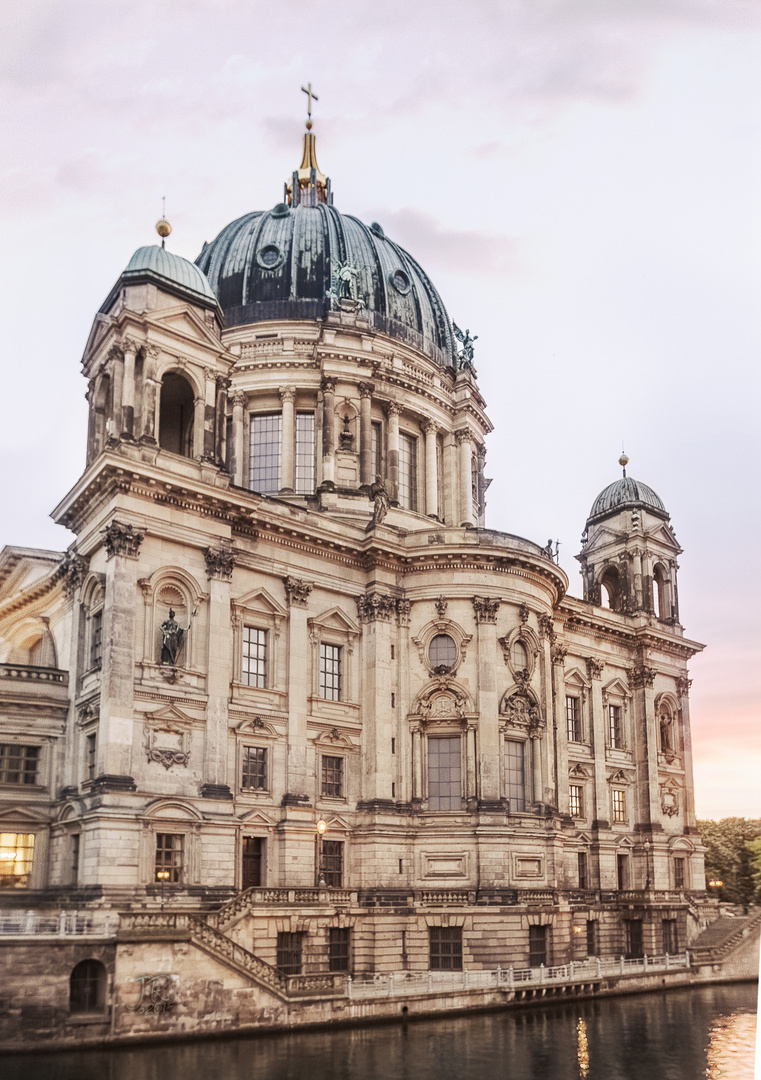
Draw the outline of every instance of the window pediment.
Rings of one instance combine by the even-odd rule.
[[[258,716],[253,718],[247,719],[238,724],[235,730],[240,735],[248,737],[257,736],[255,737],[276,738],[278,733],[271,723]]]
[[[274,619],[278,625],[280,620],[287,617],[287,610],[281,605],[264,589],[255,589],[242,597],[231,599],[231,607],[234,616],[245,618],[247,613],[264,615],[268,620]]]
[[[564,681],[567,689],[573,690],[574,688],[580,691],[582,689],[589,689],[591,686],[591,682],[585,673],[582,672],[580,668],[575,667],[565,673],[564,677]]]
[[[355,622],[339,607],[334,607],[308,620],[310,631],[318,630],[329,631],[344,635],[349,635],[353,638],[359,636],[360,626]]]
[[[602,691],[604,703],[609,698],[630,699],[632,694],[627,685],[619,678],[615,678],[603,686]]]

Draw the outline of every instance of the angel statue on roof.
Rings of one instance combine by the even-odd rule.
[[[464,333],[456,324],[453,323],[453,330],[456,338],[462,345],[462,349],[458,355],[458,369],[470,371],[474,375],[476,374],[473,362],[474,351],[473,344],[478,339],[478,335],[471,336],[468,328]]]

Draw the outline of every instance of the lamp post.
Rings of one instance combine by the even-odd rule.
[[[317,867],[318,887],[322,888],[326,887],[323,857],[323,837],[328,825],[321,817],[316,824],[317,840]]]
[[[161,888],[161,912],[164,913],[165,884],[170,876],[170,872],[167,870],[159,870],[155,872],[157,880],[159,880]]]

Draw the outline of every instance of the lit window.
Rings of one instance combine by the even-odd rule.
[[[322,756],[321,763],[321,792],[322,796],[338,798],[343,798],[343,757]]]
[[[436,634],[430,642],[428,654],[430,666],[436,671],[443,673],[450,671],[455,666],[457,655],[457,647],[452,637],[446,634]]]
[[[342,887],[343,867],[343,841],[324,840],[322,855],[323,860],[322,871],[325,883],[328,887],[337,888]]]
[[[509,812],[524,812],[526,808],[525,773],[525,753],[523,741],[507,740],[506,745],[506,775],[508,806]]]
[[[177,884],[183,882],[184,858],[184,834],[164,834],[158,833],[156,839],[155,876],[157,880]],[[158,877],[168,872],[168,877]]]
[[[0,748],[0,783],[16,785],[33,785],[37,783],[37,771],[39,759],[39,747],[23,746],[11,744],[2,744]]]
[[[350,970],[350,955],[351,933],[350,928],[329,928],[329,972],[345,972]]]
[[[265,494],[277,494],[281,486],[281,448],[282,414],[276,414],[252,416],[250,431],[250,489]]]
[[[617,789],[613,791],[613,818],[614,822],[622,823],[626,821],[626,812],[625,791]]]
[[[583,815],[583,792],[581,786],[574,785],[570,785],[569,790],[569,812],[572,817],[581,818]]]
[[[579,698],[572,696],[566,696],[566,710],[567,732],[567,738],[569,742],[581,742],[581,728],[579,704]]]
[[[266,686],[266,631],[249,627],[243,627],[242,682],[248,685],[262,688]]]
[[[416,512],[418,507],[417,482],[417,440],[413,437],[402,433],[399,437],[399,502],[402,507]]]
[[[295,489],[297,494],[313,494],[315,486],[315,420],[314,413],[298,413],[296,417]]]
[[[463,967],[462,936],[462,927],[429,927],[429,965],[431,970],[438,971],[461,971]]]
[[[523,641],[518,639],[512,643],[511,652],[511,660],[514,671],[523,671],[528,669],[529,662],[528,657],[528,652]]]
[[[243,750],[242,776],[241,785],[244,790],[267,790],[267,749],[247,746]]]
[[[460,810],[462,805],[461,782],[461,741],[459,737],[428,737],[428,804],[430,810]]]
[[[32,867],[35,834],[0,833],[0,888],[17,888],[27,886]]]
[[[91,668],[100,667],[102,658],[102,630],[103,612],[101,610],[91,615],[90,634],[90,664]]]
[[[609,726],[610,744],[611,748],[623,748],[623,743],[621,719],[621,706],[615,705],[609,705]]]
[[[324,699],[335,701],[341,700],[341,647],[327,644],[320,644],[320,651],[319,696]]]

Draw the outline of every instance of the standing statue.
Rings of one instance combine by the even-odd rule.
[[[183,642],[186,631],[180,627],[175,618],[175,612],[170,608],[169,618],[162,623],[160,628],[162,636],[161,664],[175,667]]]
[[[371,526],[375,526],[381,523],[386,517],[390,507],[390,500],[380,476],[376,476],[376,480],[370,490],[370,496],[373,500],[374,505]]]
[[[478,339],[478,335],[471,336],[468,328],[464,333],[456,324],[452,324],[455,336],[462,345],[462,349],[458,357],[458,370],[469,370],[475,376],[475,370],[473,362],[474,352],[473,343]]]

